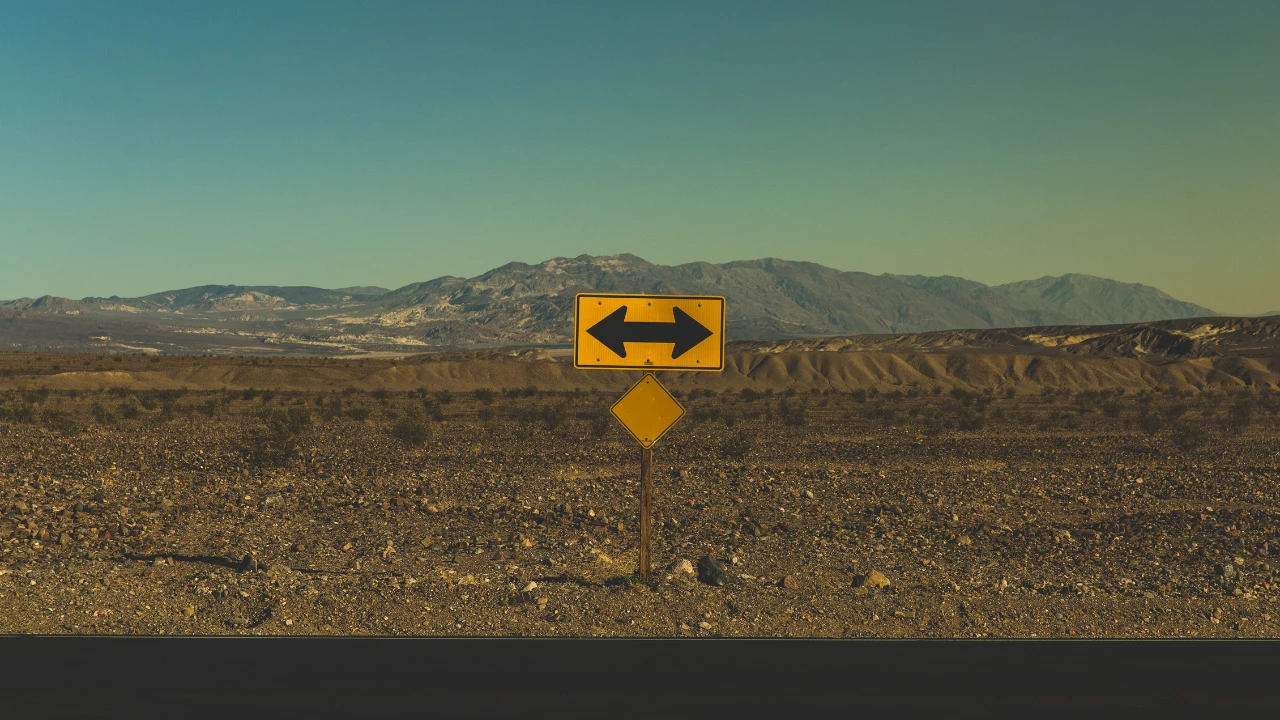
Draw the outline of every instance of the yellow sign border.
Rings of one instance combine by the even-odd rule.
[[[725,349],[726,343],[727,301],[724,296],[704,296],[626,293],[597,293],[586,292],[575,294],[573,337],[573,364],[575,369],[586,370],[640,370],[650,373],[655,370],[678,372],[723,372],[725,365]],[[703,366],[671,366],[655,367],[640,365],[606,365],[598,364],[580,365],[578,359],[578,340],[580,333],[580,321],[579,317],[582,298],[628,298],[647,299],[660,298],[664,300],[719,300],[721,305],[719,337],[720,341],[720,365],[715,367]]]

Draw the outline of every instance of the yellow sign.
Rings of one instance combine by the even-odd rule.
[[[652,374],[647,373],[611,407],[611,412],[643,447],[649,448],[684,415],[684,410],[670,393],[657,380]]]
[[[626,369],[643,368],[702,371],[722,371],[724,366],[725,320],[725,298],[716,296],[635,295],[582,293],[577,295],[575,303],[574,367],[584,369]]]

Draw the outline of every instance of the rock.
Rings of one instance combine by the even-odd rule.
[[[248,619],[241,616],[236,616],[229,619],[229,625],[240,627],[247,626],[249,623]]]
[[[1215,573],[1224,580],[1228,581],[1234,578],[1236,574],[1236,570],[1234,565],[1230,563],[1223,564],[1219,564],[1215,565]]]
[[[183,609],[183,615],[187,617],[192,617],[196,614],[196,610],[193,606],[189,606]]]
[[[240,564],[238,570],[242,573],[256,572],[259,568],[259,563],[255,556],[251,553],[245,555]]]
[[[1072,542],[1072,537],[1068,530],[1063,529],[1055,531],[1053,535],[1055,543],[1059,543],[1063,544]]]
[[[957,538],[957,544],[961,546],[968,546],[972,544],[971,538],[967,535],[962,535]]]
[[[603,553],[601,553],[596,556],[596,564],[606,565],[612,563],[612,559],[607,555]]]
[[[718,560],[708,555],[699,558],[697,563],[698,575],[698,579],[704,583],[715,586],[724,586],[728,581],[728,577],[724,567]]]
[[[702,621],[698,623],[699,628],[706,630],[710,630],[714,627],[710,622]]]
[[[890,583],[889,579],[879,571],[873,569],[869,573],[855,576],[853,582],[854,587],[862,587],[881,588],[888,587]]]
[[[26,502],[19,500],[13,504],[14,508],[20,513],[24,514],[30,511],[30,506]]]
[[[799,581],[794,575],[785,575],[779,583],[780,587],[787,589],[795,589],[799,587]]]
[[[810,499],[814,499],[815,497],[814,493],[810,490],[805,490],[803,494],[806,498]]]
[[[537,589],[538,585],[535,581],[529,581],[521,590],[521,592],[526,593],[532,592],[533,590]]]
[[[73,506],[73,512],[84,512],[85,506],[80,502],[76,502]]]
[[[692,576],[694,573],[694,569],[692,563],[687,559],[679,559],[671,564],[669,570],[671,573],[676,575],[683,574]]]

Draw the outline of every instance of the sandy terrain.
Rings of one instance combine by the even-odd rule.
[[[55,389],[74,359],[5,357],[34,367],[34,373],[11,373],[0,395],[0,632],[222,634],[905,636],[1274,636],[1280,633],[1276,581],[1279,395],[1266,389],[1176,393],[946,391],[918,388],[786,393],[679,391],[690,413],[657,447],[655,575],[649,584],[636,579],[638,449],[606,413],[615,391],[471,393],[360,390],[348,375],[350,391],[127,390],[98,375],[104,391]],[[155,372],[193,376],[261,372],[262,366],[191,360]],[[726,584],[712,585],[695,577],[703,555],[723,563]],[[774,356],[786,368],[809,360]]]

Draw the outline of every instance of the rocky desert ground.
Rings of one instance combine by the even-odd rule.
[[[919,374],[897,384],[847,377],[839,383],[796,382],[784,371],[708,387],[660,374],[690,411],[656,448],[655,575],[646,583],[637,577],[638,447],[608,414],[616,389],[538,382],[544,369],[506,376],[459,370],[485,361],[462,359],[396,385],[368,380],[397,366],[294,359],[295,374],[268,372],[257,360],[8,354],[0,366],[0,633],[552,636],[942,637],[1247,637],[1280,635],[1280,531],[1276,482],[1280,475],[1280,392],[1212,369],[1091,375],[1090,366],[1033,383]],[[1209,378],[1199,388],[1158,378]],[[626,373],[590,376],[626,387]],[[511,379],[483,388],[478,377]]]

